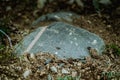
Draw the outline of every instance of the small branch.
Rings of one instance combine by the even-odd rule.
[[[8,39],[10,46],[12,49],[12,44],[11,39],[4,31],[0,30],[1,33],[5,35]]]

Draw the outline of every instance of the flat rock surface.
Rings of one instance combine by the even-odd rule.
[[[19,44],[14,47],[16,47],[15,52],[19,54],[23,54],[25,52],[34,53],[43,52],[47,52],[55,54],[60,58],[72,58],[76,59],[78,58],[82,59],[86,56],[89,56],[89,52],[87,48],[90,47],[94,48],[95,49],[100,53],[104,50],[104,47],[105,45],[102,39],[96,35],[86,30],[79,28],[76,27],[72,25],[66,23],[60,22],[55,22],[49,25],[45,28],[46,27],[40,27],[31,33],[22,40]],[[35,40],[37,37],[38,39],[35,42]],[[41,33],[40,34],[40,35],[37,34]]]

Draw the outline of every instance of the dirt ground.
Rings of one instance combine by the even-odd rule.
[[[24,2],[16,1],[11,1],[7,0],[9,1],[2,1],[0,4],[0,29],[4,30],[10,37],[12,41],[13,45],[13,46],[23,39],[24,35],[25,36],[35,29],[37,27],[32,27],[30,26],[32,22],[42,15],[48,13],[59,11],[72,11],[80,15],[80,19],[75,19],[71,24],[75,25],[82,28],[86,29],[100,36],[104,40],[106,45],[106,49],[103,54],[102,56],[96,57],[95,55],[91,55],[91,57],[86,57],[86,61],[82,61],[70,59],[66,60],[61,60],[57,58],[53,55],[39,53],[31,57],[31,55],[27,54],[26,54],[21,58],[17,58],[13,56],[11,50],[9,46],[9,43],[6,37],[2,35],[2,39],[0,39],[0,44],[5,45],[4,49],[0,49],[0,74],[0,80],[25,80],[23,79],[32,80],[46,80],[48,77],[52,79],[47,79],[50,80],[64,80],[62,79],[56,79],[59,77],[69,76],[76,77],[80,76],[80,80],[111,80],[111,79],[115,80],[119,80],[120,78],[120,16],[120,6],[112,7],[111,9],[105,8],[106,10],[101,11],[101,16],[96,13],[92,6],[85,4],[87,5],[84,10],[76,5],[77,4],[69,5],[68,5],[64,2],[61,7],[60,2],[47,3],[43,9],[39,9],[36,7],[37,3],[35,1],[31,0],[32,1],[26,0],[21,0]],[[24,71],[30,71],[29,77],[28,75],[26,79],[23,75],[26,72]],[[55,67],[58,71],[56,72],[51,70],[51,67]],[[64,69],[68,71],[68,73],[62,73],[63,68]],[[52,60],[48,63],[46,63],[47,58]],[[43,25],[49,24],[47,23],[40,23]],[[66,7],[62,7],[63,5]],[[69,79],[67,80],[71,80],[73,79]]]

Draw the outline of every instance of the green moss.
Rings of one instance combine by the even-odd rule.
[[[120,47],[114,44],[110,44],[112,45],[109,45],[106,47],[112,49],[114,54],[120,55]]]
[[[119,80],[120,72],[117,72],[112,71],[108,72],[102,72],[102,77],[106,77],[107,79],[108,80],[113,80],[111,79],[115,80]]]

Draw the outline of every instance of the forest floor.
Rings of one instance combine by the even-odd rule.
[[[86,10],[82,12],[79,12],[79,9],[75,7],[74,8],[69,6],[64,9],[61,10],[64,11],[72,11],[80,15],[80,19],[76,19],[70,24],[72,24],[85,29],[98,35],[105,41],[106,47],[105,51],[104,51],[102,56],[97,57],[91,56],[92,57],[87,57],[85,62],[73,59],[63,60],[58,59],[56,56],[48,54],[37,53],[37,54],[32,56],[28,54],[26,54],[19,58],[13,55],[15,53],[12,53],[13,49],[12,48],[8,46],[10,45],[7,38],[2,34],[0,33],[0,62],[0,80],[25,80],[23,79],[32,80],[47,80],[45,79],[52,80],[75,80],[70,78],[76,78],[76,80],[105,80],[111,79],[115,80],[119,80],[120,78],[120,18],[117,16],[120,15],[120,6],[113,10],[109,10],[106,14],[106,12],[101,13],[101,16],[99,15],[95,12],[90,10]],[[13,46],[19,42],[28,34],[33,31],[37,27],[32,27],[30,26],[32,22],[42,15],[48,13],[58,11],[62,8],[59,9],[59,6],[55,6],[59,3],[47,4],[43,9],[39,9],[35,6],[38,4],[32,2],[32,0],[27,2],[28,1],[26,0],[26,2],[18,2],[20,1],[10,2],[12,1],[4,2],[4,1],[0,3],[1,7],[0,8],[0,29],[7,33],[11,39],[12,40],[12,44]],[[42,25],[46,25],[46,23],[42,23]],[[69,78],[69,79],[65,79],[65,78]],[[29,76],[26,75],[29,74]]]

